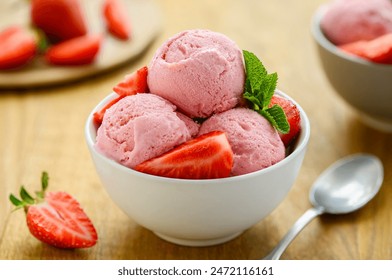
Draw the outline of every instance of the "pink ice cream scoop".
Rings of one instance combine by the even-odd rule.
[[[215,113],[222,112],[236,106],[241,99],[244,88],[245,75],[241,49],[225,35],[207,30],[187,30],[176,35],[164,43],[156,52],[149,66],[148,84],[151,92],[160,96],[170,101],[178,107],[178,109],[190,117],[208,117]]]
[[[174,105],[160,97],[153,94],[144,93],[126,97],[120,100],[106,111],[102,123],[97,132],[96,142],[95,146],[98,151],[110,158],[126,166],[131,168],[144,161],[157,156],[190,139],[192,135],[197,134],[199,127],[193,120],[183,115],[179,116]]]
[[[234,163],[232,171],[232,176],[240,175],[263,169],[272,165],[280,161],[285,158],[285,147],[277,132],[265,118],[253,110],[245,108],[236,108],[212,116],[203,123],[200,128],[199,135],[207,133],[214,130],[225,131],[234,154]]]
[[[321,28],[330,41],[336,45],[340,45],[362,40],[371,40],[388,33],[392,33],[392,0],[335,0],[323,7],[327,10],[326,11],[321,21]]]

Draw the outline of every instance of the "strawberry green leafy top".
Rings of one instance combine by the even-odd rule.
[[[24,209],[27,210],[26,207],[43,202],[45,197],[45,193],[48,187],[48,179],[49,181],[48,173],[44,171],[43,173],[42,171],[41,182],[41,191],[36,191],[37,198],[33,198],[26,190],[24,186],[21,186],[20,190],[20,194],[21,200],[12,194],[10,194],[9,198],[12,203],[12,204],[16,206],[15,210],[22,208],[26,208]]]
[[[267,71],[260,60],[251,52],[243,50],[243,55],[244,57],[246,74],[245,89],[243,96],[246,100],[250,101],[252,105],[252,109],[254,110],[263,116],[270,122],[272,126],[276,128],[278,132],[285,134],[289,132],[290,126],[287,120],[284,110],[278,105],[269,106],[272,97],[276,88],[278,78],[277,73],[268,74]]]

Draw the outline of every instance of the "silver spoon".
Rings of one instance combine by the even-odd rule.
[[[297,221],[273,250],[273,251],[264,258],[264,260],[278,260],[284,251],[297,235],[311,220],[319,215],[326,213],[331,214],[343,214],[352,212],[360,208],[370,201],[378,192],[381,186],[383,179],[383,167],[381,162],[377,157],[366,154],[356,154],[338,160],[322,173],[312,186],[309,196],[310,201],[314,207],[306,211]]]

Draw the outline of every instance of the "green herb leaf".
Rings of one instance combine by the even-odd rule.
[[[284,111],[278,104],[270,108],[269,107],[272,97],[276,89],[278,77],[277,73],[269,74],[257,56],[250,52],[243,49],[243,54],[245,65],[246,74],[245,91],[243,95],[244,99],[248,100],[252,105],[252,109],[256,111],[267,119],[279,132],[284,134],[288,132],[290,128]]]
[[[281,107],[277,105],[273,105],[272,107],[267,109],[262,112],[269,116],[267,118],[279,132],[283,134],[287,134],[290,130],[290,126],[288,122],[284,111]]]
[[[265,78],[263,84],[263,108],[268,108],[269,105],[276,88],[278,78],[277,73],[271,73],[273,74],[268,74]]]
[[[245,68],[247,75],[247,81],[246,86],[247,86],[246,90],[249,92],[253,93],[257,90],[261,88],[260,87],[263,82],[263,78],[267,73],[266,69],[265,68],[261,62],[257,57],[257,56],[252,53],[248,51],[244,50],[243,53],[245,64]]]
[[[257,97],[253,95],[248,92],[245,92],[243,96],[246,99],[250,101],[253,105],[253,110],[257,111],[262,109],[263,106],[262,105],[260,101]]]

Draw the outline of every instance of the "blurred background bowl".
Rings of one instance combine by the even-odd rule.
[[[326,38],[320,26],[320,21],[325,11],[325,7],[322,7],[317,10],[312,19],[311,26],[312,35],[317,45],[317,49],[320,61],[326,76],[338,95],[342,98],[357,111],[364,123],[379,130],[392,133],[392,65],[384,64],[377,64],[346,53],[340,50]]]
[[[291,153],[283,160],[265,169],[248,174],[221,179],[201,180],[192,180],[165,178],[141,173],[126,167],[98,153],[94,146],[97,128],[93,121],[93,114],[118,95],[112,93],[103,100],[92,112],[88,118],[85,128],[85,135],[88,147],[98,174],[107,192],[118,207],[138,224],[152,231],[161,238],[176,244],[191,246],[205,246],[219,244],[234,238],[260,221],[275,209],[286,196],[293,185],[301,167],[308,144],[310,133],[310,124],[307,116],[301,107],[296,103],[301,113],[301,123],[302,129]],[[277,93],[290,99],[286,94]]]

